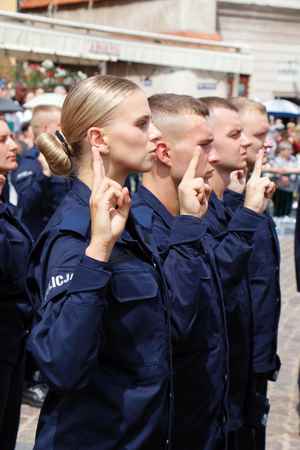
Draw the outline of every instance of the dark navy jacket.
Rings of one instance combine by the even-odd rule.
[[[280,312],[280,289],[279,278],[280,256],[279,244],[275,227],[276,226],[268,210],[263,213],[267,220],[264,227],[253,234],[253,251],[250,257],[248,266],[253,315],[253,370],[257,373],[262,373],[273,372],[278,369],[278,357],[276,358],[278,327]],[[234,211],[243,206],[245,195],[226,190],[224,196],[224,203]]]
[[[32,308],[26,292],[25,283],[25,278],[27,262],[32,245],[30,234],[20,222],[18,215],[18,208],[8,203],[0,203],[0,360],[14,364],[18,361],[20,354],[24,349],[24,344],[31,324],[32,316]]]
[[[250,402],[252,411],[255,402],[250,394],[251,387],[252,357],[252,310],[247,275],[249,259],[253,249],[252,240],[253,232],[264,227],[266,223],[266,218],[244,207],[238,210],[233,214],[231,210],[225,207],[224,203],[217,198],[216,194],[212,191],[209,202],[209,208],[203,219],[208,228],[207,238],[215,252],[215,256],[220,275],[223,292],[226,314],[229,345],[229,394],[228,398],[229,418],[229,431],[238,430],[245,422],[245,417],[249,414]]]
[[[21,220],[29,230],[35,241],[61,202],[66,193],[68,192],[71,186],[70,179],[66,178],[61,178],[54,175],[48,177],[43,174],[41,166],[38,160],[39,152],[36,146],[24,153],[18,162],[18,168],[12,172],[12,182],[16,189],[18,196],[18,205],[22,211]]]
[[[213,252],[205,239],[206,228],[200,220],[194,217],[186,216],[173,217],[159,200],[144,186],[140,186],[138,193],[134,195],[131,207],[133,212],[141,206],[147,206],[154,211],[152,229],[154,238],[163,262],[167,261],[164,267],[170,291],[173,355],[175,414],[171,440],[173,449],[183,450],[226,449],[226,419],[228,415],[227,407],[228,347],[222,292]],[[184,235],[186,244],[185,248],[172,248],[172,239],[180,233]],[[174,251],[173,265],[168,264],[169,253]]]
[[[28,276],[28,289],[41,320],[31,333],[31,348],[47,384],[50,388],[43,407],[37,433],[36,449],[82,449],[109,450],[164,449],[169,447],[172,411],[173,407],[171,345],[168,297],[166,284],[160,268],[159,257],[148,232],[130,212],[124,233],[116,243],[108,263],[98,261],[86,256],[85,251],[91,239],[89,200],[91,190],[77,179],[41,235],[30,258]]]

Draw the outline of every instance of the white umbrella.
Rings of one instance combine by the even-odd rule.
[[[23,107],[28,109],[32,109],[38,106],[45,105],[50,105],[57,106],[61,108],[63,104],[66,94],[50,93],[43,93],[33,98],[24,104]]]
[[[300,116],[300,107],[296,104],[290,101],[282,99],[273,99],[265,102],[263,104],[266,108],[267,111],[269,115],[273,115],[279,117],[291,117]]]

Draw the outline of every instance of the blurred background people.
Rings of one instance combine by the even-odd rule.
[[[61,110],[56,106],[39,106],[34,109],[31,124],[34,136],[35,144],[20,159],[18,169],[12,173],[12,181],[16,189],[18,196],[18,204],[22,211],[21,219],[36,240],[65,195],[71,187],[70,179],[66,178],[61,178],[53,175],[44,157],[38,150],[36,144],[36,140],[42,133],[47,132],[53,134],[60,129],[60,124]]]

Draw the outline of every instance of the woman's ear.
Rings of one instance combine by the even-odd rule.
[[[109,150],[105,133],[103,128],[93,127],[88,130],[87,135],[89,142],[91,146],[97,148],[101,154],[105,154],[104,155],[109,153]]]

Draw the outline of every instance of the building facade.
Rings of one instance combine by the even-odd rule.
[[[224,40],[234,41],[238,40],[241,43],[246,43],[252,47],[251,52],[254,59],[253,73],[249,80],[249,89],[248,96],[263,101],[278,97],[292,100],[299,104],[300,92],[300,0],[272,0],[272,2],[263,0],[217,0],[217,30]]]

